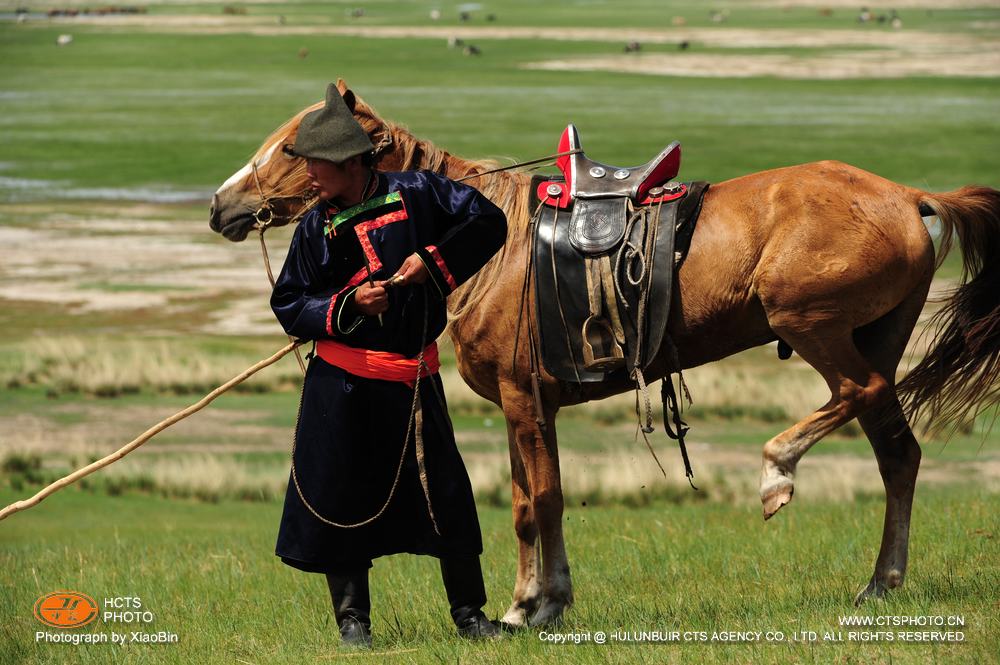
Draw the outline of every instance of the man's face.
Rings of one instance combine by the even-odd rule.
[[[347,193],[353,182],[351,171],[347,162],[339,164],[324,160],[307,158],[307,173],[311,180],[311,185],[321,199],[327,200],[339,197]]]

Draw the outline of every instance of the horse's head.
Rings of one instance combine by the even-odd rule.
[[[210,215],[210,227],[231,241],[243,241],[252,229],[288,224],[316,201],[310,187],[304,159],[286,156],[282,148],[294,144],[302,118],[308,113],[323,106],[323,102],[318,102],[302,110],[274,131],[256,152],[249,162],[227,179],[214,195]],[[371,139],[376,151],[376,158],[385,162],[379,167],[394,170],[405,167],[398,157],[392,154],[392,132],[389,126],[366,104],[347,88],[343,80],[338,80],[338,87],[346,103]]]

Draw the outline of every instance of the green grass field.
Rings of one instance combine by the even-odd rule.
[[[908,583],[890,598],[855,610],[849,601],[867,577],[881,520],[881,499],[794,506],[779,520],[763,524],[756,509],[723,506],[622,508],[569,507],[566,514],[567,541],[579,598],[557,633],[643,631],[729,631],[781,631],[785,642],[556,645],[539,639],[539,630],[528,630],[494,644],[470,645],[453,636],[434,560],[401,555],[377,561],[372,573],[375,655],[351,657],[350,662],[545,662],[565,658],[573,662],[838,662],[851,663],[994,662],[998,623],[994,606],[998,593],[995,497],[970,489],[947,492],[918,492]],[[1,557],[4,604],[0,614],[0,663],[50,663],[63,662],[264,663],[323,662],[336,656],[337,641],[323,578],[286,568],[271,553],[280,506],[239,503],[203,504],[142,497],[112,498],[71,490],[5,523]],[[35,644],[32,604],[42,594],[65,587],[99,598],[136,596],[155,617],[153,624],[126,625],[100,622],[79,632],[169,631],[179,636],[176,645]],[[963,642],[932,644],[851,642],[839,617],[855,614],[869,616],[961,616]],[[487,548],[484,564],[491,616],[504,613],[515,562],[514,540],[507,510],[485,507],[480,513]],[[792,642],[794,632],[815,631],[819,640]],[[824,632],[842,632],[843,643],[821,641]],[[3,491],[3,503],[15,497]]]
[[[341,77],[382,114],[458,155],[512,161],[551,154],[566,123],[577,124],[589,155],[607,163],[641,164],[674,139],[684,144],[683,178],[717,181],[761,170],[821,159],[841,160],[930,192],[1000,182],[999,8],[982,0],[896,6],[903,27],[857,22],[858,7],[831,1],[832,13],[807,2],[719,2],[710,7],[678,0],[538,2],[506,0],[462,7],[432,0],[262,3],[156,2],[128,21],[41,18],[46,8],[85,7],[83,0],[0,1],[0,425],[0,506],[25,497],[46,482],[116,448],[285,342],[267,307],[267,286],[256,245],[229,243],[206,228],[210,194],[250,156],[267,134]],[[921,433],[925,460],[915,502],[908,582],[886,600],[861,607],[862,616],[962,616],[962,642],[925,644],[849,641],[838,617],[855,614],[850,600],[872,572],[885,504],[870,448],[854,422],[816,446],[802,462],[794,503],[764,525],[755,491],[761,443],[825,401],[823,381],[797,357],[783,363],[768,346],[687,373],[696,404],[690,410],[692,457],[701,493],[688,490],[675,449],[661,432],[653,440],[669,477],[659,476],[635,432],[631,395],[566,410],[560,418],[568,548],[577,601],[555,633],[580,635],[600,631],[782,631],[784,643],[550,644],[530,630],[494,644],[468,645],[453,637],[434,560],[403,556],[379,560],[373,576],[377,654],[347,656],[348,662],[542,662],[985,663],[998,661],[1000,435],[991,411],[950,438]],[[299,380],[295,360],[287,359],[203,412],[159,436],[132,457],[0,525],[0,663],[269,663],[333,661],[337,642],[323,579],[286,569],[272,556]],[[509,601],[516,561],[502,414],[463,386],[444,343],[444,376],[460,445],[478,494],[490,615],[502,615]],[[178,634],[177,645],[36,645],[32,605],[39,595],[68,587],[101,599],[136,595],[155,616],[154,628]],[[617,71],[625,42],[643,40],[644,73]],[[702,65],[683,76],[656,74],[655,63],[683,57]],[[942,289],[957,280],[962,265],[955,251],[938,274]],[[600,61],[612,68],[554,72],[539,65]],[[845,642],[791,641],[801,631],[844,633]],[[767,62],[777,67],[770,75],[712,76]],[[137,625],[96,624],[73,634],[140,631]],[[483,51],[475,58],[445,44],[448,36],[462,37]],[[792,77],[779,67],[814,63],[818,77]],[[289,232],[282,228],[268,235],[276,263]],[[892,73],[912,60],[924,62],[917,75]],[[34,13],[19,24],[13,12],[24,4]],[[869,76],[849,75],[852,63],[866,64]],[[543,38],[526,31],[541,27],[557,29]],[[412,34],[377,33],[401,25]]]

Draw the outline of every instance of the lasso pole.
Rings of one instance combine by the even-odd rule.
[[[268,358],[257,363],[214,390],[194,404],[155,425],[134,440],[113,453],[82,468],[49,485],[30,498],[10,504],[0,512],[0,521],[8,516],[36,505],[53,493],[122,458],[143,444],[159,432],[202,409],[221,395],[259,371],[273,364],[302,344],[304,340],[295,340]]]

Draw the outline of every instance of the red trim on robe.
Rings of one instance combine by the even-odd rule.
[[[425,248],[434,260],[445,279],[452,292],[457,288],[457,284],[454,278],[448,269],[436,246],[430,245]]]
[[[370,221],[358,224],[354,229],[367,260],[367,267],[362,269],[351,278],[346,286],[331,297],[326,319],[326,331],[328,335],[333,336],[332,317],[339,294],[346,290],[359,284],[370,275],[381,269],[383,264],[377,255],[369,237],[367,233],[383,226],[408,219],[404,203],[403,209],[380,216]]]
[[[372,273],[376,272],[382,265],[367,234],[370,232],[388,224],[406,220],[408,217],[404,206],[404,209],[392,212],[378,217],[373,220],[356,225],[354,228],[366,257]]]
[[[332,327],[332,317],[339,294],[361,283],[367,276],[369,272],[365,269],[361,269],[351,278],[346,286],[340,291],[335,293],[331,296],[330,303],[326,317],[326,331],[328,335],[333,336],[334,334]]]

